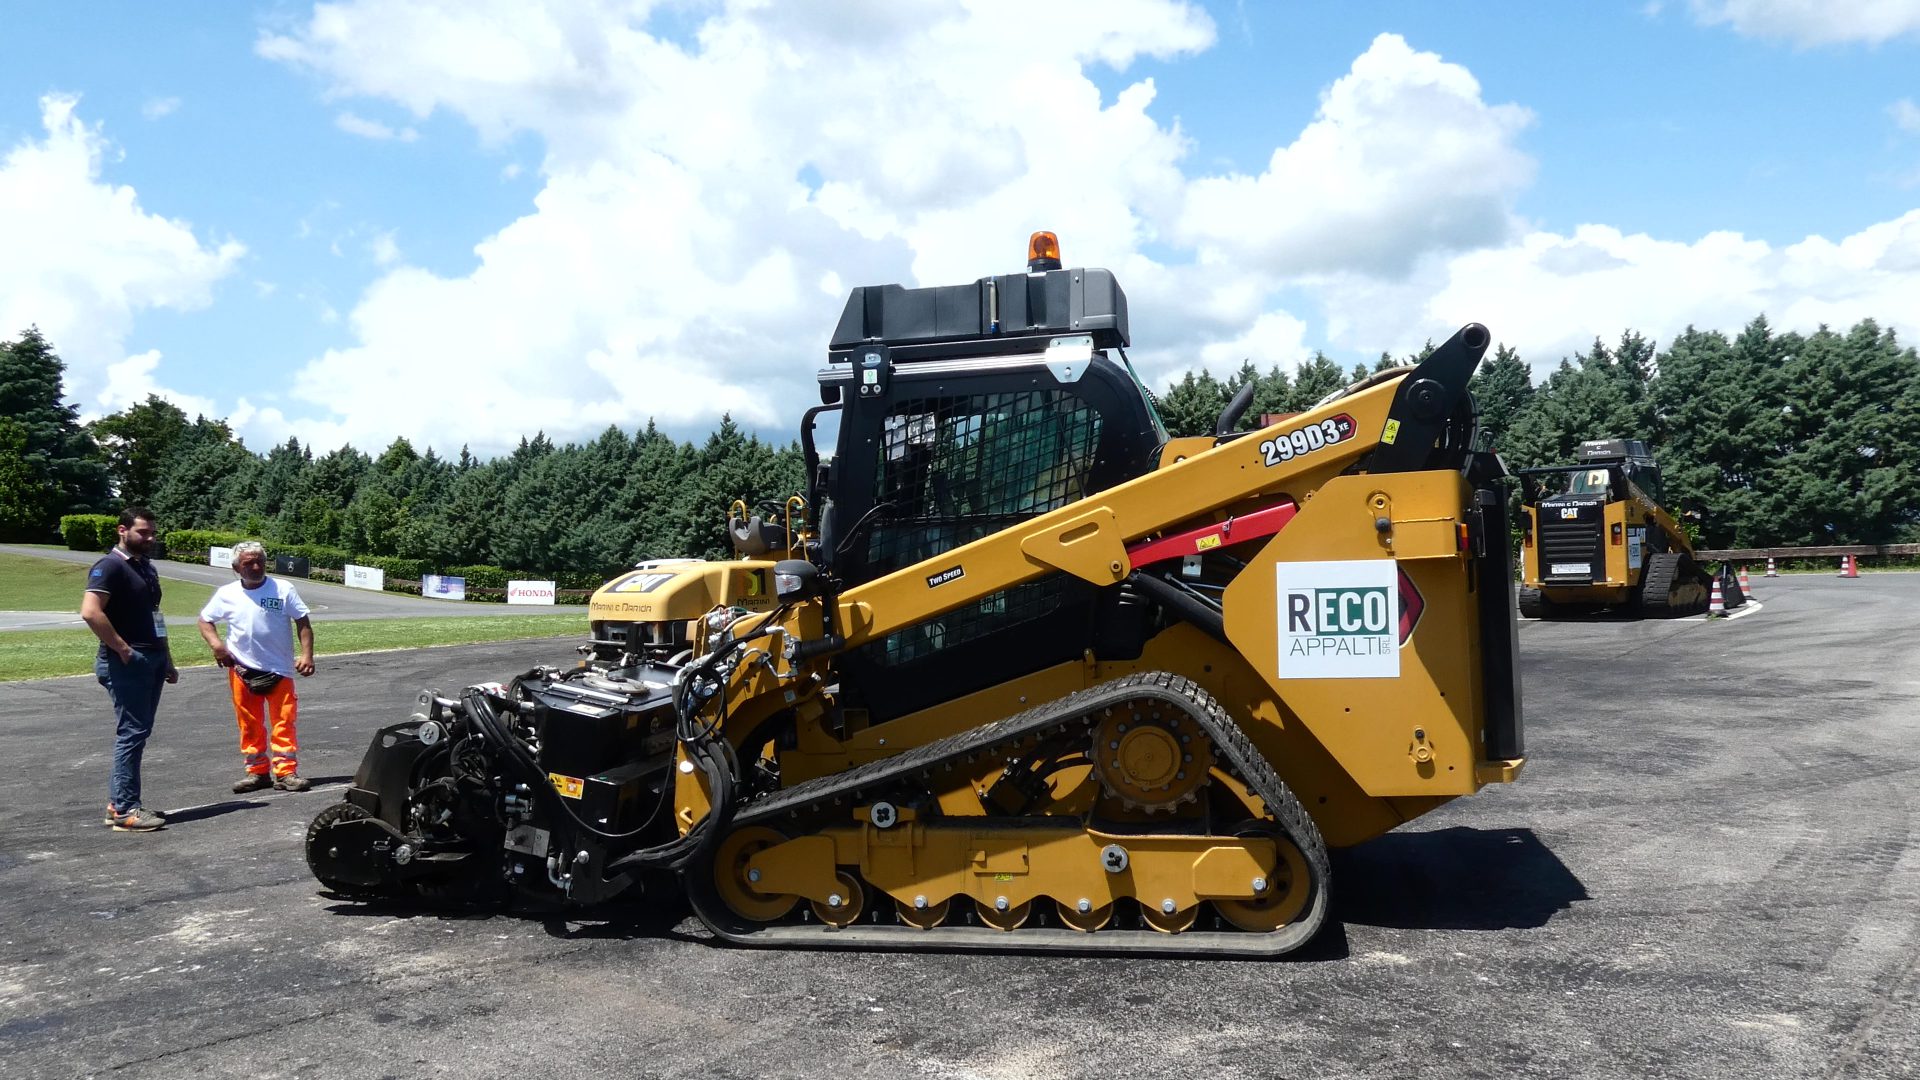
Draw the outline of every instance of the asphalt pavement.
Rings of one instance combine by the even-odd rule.
[[[1530,761],[1519,782],[1455,802],[1383,838],[1336,856],[1334,924],[1303,956],[1280,962],[763,952],[716,946],[691,922],[672,930],[493,913],[460,916],[360,907],[322,896],[299,855],[305,822],[338,796],[376,724],[405,715],[418,686],[452,687],[571,657],[571,639],[332,658],[302,683],[302,768],[323,785],[309,794],[227,795],[240,763],[218,673],[191,669],[165,694],[145,773],[150,805],[186,810],[157,835],[116,834],[101,825],[111,731],[104,692],[86,677],[0,685],[0,1041],[0,1076],[417,1077],[1126,1077],[1901,1077],[1920,1067],[1920,575],[1887,575],[1754,581],[1763,609],[1737,621],[1527,623],[1521,628]]]
[[[426,599],[418,596],[358,589],[309,579],[290,578],[312,609],[314,621],[415,617],[475,616],[586,612],[585,605],[536,606]],[[188,581],[217,587],[237,579],[230,568],[157,559],[154,564],[164,580]],[[77,616],[78,596],[75,597],[76,613],[24,612],[0,612],[0,630],[76,627],[84,625]],[[0,545],[0,552],[90,566],[99,554],[42,547]],[[193,625],[192,617],[169,617],[169,625]]]

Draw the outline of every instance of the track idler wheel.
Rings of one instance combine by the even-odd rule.
[[[714,857],[714,884],[723,902],[738,916],[756,922],[770,922],[784,917],[798,902],[798,896],[761,893],[751,879],[748,861],[757,853],[785,842],[787,838],[773,829],[761,826],[746,826],[732,833],[722,841]]]
[[[1089,933],[1102,929],[1111,921],[1114,909],[1111,903],[1094,906],[1087,900],[1082,900],[1077,903],[1070,903],[1066,901],[1056,901],[1057,913],[1062,924],[1073,930]],[[1086,907],[1083,912],[1082,905]]]
[[[1149,901],[1141,900],[1141,912],[1143,921],[1154,930],[1170,934],[1181,933],[1191,928],[1196,921],[1199,913],[1199,906],[1195,905],[1182,909],[1166,910],[1166,906],[1173,901],[1166,901],[1157,906]]]
[[[917,897],[916,901],[896,900],[896,909],[899,920],[902,924],[923,930],[933,929],[945,921],[951,909],[951,900],[942,900],[937,903],[926,903],[922,907],[925,897]]]
[[[1272,836],[1279,862],[1266,877],[1265,890],[1258,898],[1249,900],[1214,900],[1214,905],[1219,914],[1238,929],[1253,933],[1263,933],[1275,931],[1297,919],[1305,909],[1310,898],[1310,877],[1305,858],[1294,843],[1282,836],[1266,834]]]
[[[864,910],[865,904],[864,889],[854,876],[844,871],[836,872],[836,888],[825,901],[812,901],[810,906],[815,915],[824,923],[840,929],[855,923]]]
[[[1032,902],[1028,901],[1002,909],[997,901],[976,900],[976,906],[978,915],[983,924],[1002,931],[1010,932],[1018,929],[1026,923],[1032,911]]]

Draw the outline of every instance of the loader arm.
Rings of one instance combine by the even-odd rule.
[[[1424,469],[1443,424],[1465,397],[1468,381],[1489,341],[1485,327],[1469,323],[1404,376],[1367,387],[1260,430],[1236,438],[1075,503],[848,590],[838,597],[835,630],[846,648],[856,647],[1051,572],[1062,571],[1098,585],[1115,585],[1133,571],[1127,545],[1248,501],[1284,495],[1304,504],[1316,490],[1366,458],[1370,473]],[[1337,441],[1321,435],[1293,441],[1292,434],[1339,431]]]

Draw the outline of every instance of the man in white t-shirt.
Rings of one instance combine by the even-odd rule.
[[[285,791],[306,791],[311,784],[297,774],[297,698],[291,677],[312,675],[315,671],[310,610],[290,582],[267,577],[265,552],[261,543],[249,541],[234,545],[232,567],[239,579],[216,590],[199,615],[199,630],[220,665],[228,669],[232,698],[240,731],[240,747],[247,772],[231,788],[236,794],[272,787]],[[223,643],[215,627],[224,623],[229,629]],[[300,654],[294,655],[296,631]]]

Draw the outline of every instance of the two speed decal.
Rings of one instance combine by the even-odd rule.
[[[1314,424],[1299,428],[1273,439],[1264,440],[1258,445],[1266,466],[1272,467],[1331,445],[1349,440],[1354,436],[1356,426],[1352,416],[1343,413]]]

